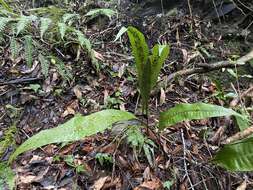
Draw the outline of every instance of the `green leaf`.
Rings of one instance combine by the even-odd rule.
[[[0,33],[2,33],[6,27],[7,25],[12,19],[5,17],[0,17]]]
[[[43,18],[43,16],[40,20],[41,24],[40,25],[40,35],[41,39],[42,39],[45,33],[49,28],[52,23],[52,20],[49,18]]]
[[[5,188],[6,190],[6,185],[8,186],[7,189],[12,190],[14,189],[15,185],[15,174],[8,165],[2,162],[0,164],[0,189],[4,190]]]
[[[60,23],[59,21],[58,25],[59,31],[62,39],[64,39],[64,37],[66,33],[68,26],[64,23]]]
[[[76,36],[77,34],[78,42],[81,46],[86,48],[86,50],[90,53],[92,49],[91,43],[90,42],[81,31],[77,30],[75,30]]]
[[[33,57],[32,58],[33,54],[33,42],[32,37],[31,35],[27,35],[23,38],[25,38],[25,58],[27,65],[27,66],[31,68],[32,67]]]
[[[111,9],[107,9],[101,8],[103,9],[94,9],[88,12],[85,16],[88,16],[92,18],[90,19],[92,19],[98,16],[103,15],[104,15],[110,18],[117,13],[113,10]]]
[[[62,18],[63,18],[63,23],[66,23],[74,18],[78,18],[80,16],[77,14],[69,13],[65,13],[67,14],[64,14]]]
[[[12,58],[15,59],[18,57],[19,51],[19,45],[17,41],[14,37],[11,37],[10,45],[11,55]]]
[[[151,88],[153,88],[156,84],[159,74],[163,65],[169,54],[170,50],[170,46],[168,45],[158,45],[158,44],[154,46],[152,50],[152,56],[150,56],[151,68]]]
[[[126,32],[127,32],[128,29],[126,27],[122,27],[116,36],[116,37],[114,41],[115,42]]]
[[[151,80],[150,82],[151,69],[150,62],[148,62],[149,49],[144,36],[142,33],[135,28],[130,26],[127,31],[128,36],[130,41],[133,55],[134,56],[137,70],[138,80],[138,84],[139,86],[142,99],[142,103],[143,111],[147,113],[149,97],[151,89]]]
[[[12,13],[13,13],[13,11],[10,7],[5,1],[6,0],[0,0],[0,3],[4,9]]]
[[[161,113],[160,115],[159,124],[159,128],[162,129],[173,125],[180,122],[187,120],[199,119],[203,119],[213,117],[231,116],[232,115],[244,118],[242,115],[230,109],[215,105],[202,103],[196,103],[192,104],[179,104],[172,108],[167,111]]]
[[[23,16],[23,15],[17,20],[19,20],[16,27],[17,31],[16,35],[20,35],[18,34],[23,31],[29,24],[37,19],[37,17],[33,15],[29,16]]]
[[[136,63],[138,78],[138,83],[142,100],[142,112],[145,114],[149,113],[148,112],[148,103],[151,91],[155,85],[161,69],[163,64],[167,58],[169,54],[170,49],[168,45],[155,45],[153,49],[152,50],[152,55],[149,56],[149,50],[143,34],[135,28],[130,26],[127,30],[128,37],[129,37],[133,54]],[[121,32],[124,32],[124,28],[123,31]]]
[[[243,116],[245,117],[243,117],[235,116],[236,122],[240,130],[241,131],[242,131],[250,127],[250,120],[248,120],[246,116],[242,115]]]
[[[38,58],[41,65],[41,71],[45,78],[47,78],[49,73],[49,68],[50,64],[48,60],[45,58],[47,57],[45,57],[41,54],[39,54]]]
[[[35,149],[49,144],[56,143],[69,142],[81,140],[85,137],[93,135],[99,132],[103,132],[105,129],[110,128],[113,123],[124,120],[134,119],[135,117],[134,115],[128,112],[116,110],[105,110],[86,116],[77,115],[64,124],[58,126],[58,127],[42,131],[27,140],[21,145],[17,149],[11,156],[9,162],[11,162],[19,155],[29,150]]]
[[[228,170],[235,171],[253,171],[253,137],[231,144],[225,145],[216,155],[213,160],[214,163]]]

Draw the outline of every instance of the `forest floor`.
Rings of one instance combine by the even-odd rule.
[[[52,128],[66,121],[78,113],[85,115],[108,108],[126,110],[141,116],[136,80],[135,67],[127,36],[123,35],[118,41],[114,40],[121,27],[132,25],[140,29],[145,35],[149,45],[153,46],[157,42],[171,44],[171,50],[170,55],[163,68],[157,85],[152,94],[150,105],[150,123],[153,127],[151,131],[143,130],[144,136],[155,143],[153,164],[149,162],[143,151],[134,150],[124,142],[120,144],[112,130],[89,137],[74,143],[62,145],[52,144],[36,150],[26,152],[18,157],[11,166],[16,175],[16,183],[17,189],[126,189],[177,189],[182,190],[191,189],[200,190],[205,189],[212,190],[253,189],[253,178],[252,173],[243,172],[239,173],[229,172],[211,163],[211,159],[221,146],[221,142],[238,131],[237,126],[228,118],[216,118],[180,123],[157,134],[155,127],[158,121],[159,113],[180,103],[206,102],[227,107],[236,101],[241,94],[252,87],[253,65],[248,65],[238,68],[203,69],[199,72],[186,73],[182,72],[188,69],[202,68],[201,64],[211,64],[221,61],[232,60],[243,56],[250,52],[253,45],[253,36],[252,14],[246,15],[242,21],[241,11],[234,10],[227,14],[218,18],[210,14],[212,18],[200,16],[198,5],[193,5],[191,16],[187,4],[183,4],[175,13],[166,15],[158,14],[142,16],[132,16],[131,10],[124,7],[118,7],[118,14],[110,19],[102,17],[85,23],[87,27],[85,34],[90,40],[99,64],[97,68],[91,62],[88,56],[82,53],[77,60],[71,49],[55,48],[53,52],[62,58],[74,77],[70,80],[64,82],[56,69],[50,67],[47,79],[42,77],[40,69],[35,59],[32,68],[27,68],[22,56],[14,60],[10,58],[9,44],[1,45],[0,60],[0,142],[6,142],[8,131],[14,139],[0,149],[1,161],[7,161],[14,149],[28,138],[42,130]],[[228,128],[220,135],[219,133],[225,126]],[[182,71],[177,76],[171,74],[178,71]],[[247,107],[252,107],[252,102],[247,102]],[[213,12],[215,8],[209,8],[207,12]],[[78,169],[77,165],[82,165],[83,169]],[[242,102],[247,101],[241,96]]]

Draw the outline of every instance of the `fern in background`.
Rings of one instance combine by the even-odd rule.
[[[48,76],[50,63],[49,62],[46,58],[46,57],[41,54],[39,54],[38,58],[41,65],[41,69],[42,73],[46,79]]]
[[[63,23],[67,23],[68,25],[72,25],[72,24],[74,20],[74,19],[79,18],[80,18],[79,14],[75,14],[67,13],[63,15],[62,20],[63,18]]]
[[[49,28],[52,23],[52,20],[50,18],[46,18],[42,17],[40,20],[40,36],[42,40],[45,33]]]
[[[57,71],[61,76],[64,80],[70,82],[71,79],[73,79],[73,75],[72,74],[68,68],[69,67],[66,67],[63,61],[57,57],[53,56],[51,56],[51,61],[55,66]]]
[[[68,26],[64,23],[59,22],[58,25],[59,32],[62,40],[64,39],[66,32],[68,28]]]
[[[5,17],[0,17],[0,33],[2,33],[5,29],[7,25],[12,19]]]
[[[11,55],[12,59],[16,59],[18,57],[19,51],[19,45],[17,41],[13,36],[11,39],[10,45]]]
[[[34,21],[36,21],[37,17],[33,15],[29,16],[24,16],[22,15],[18,20],[16,30],[17,30],[16,35],[18,36],[20,33],[21,32],[30,24]]]
[[[24,42],[25,48],[24,46],[25,52],[25,58],[27,65],[27,66],[31,68],[32,66],[33,56],[32,58],[33,54],[33,42],[32,37],[31,35],[27,35],[23,38],[25,39],[25,44]]]

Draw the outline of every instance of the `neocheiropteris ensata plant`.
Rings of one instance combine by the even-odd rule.
[[[168,45],[161,45],[157,44],[153,47],[151,51],[150,51],[143,34],[135,28],[130,26],[126,29],[131,45],[132,51],[133,57],[134,55],[136,65],[137,73],[138,85],[140,92],[142,100],[142,113],[148,115],[148,108],[151,90],[153,89],[156,84],[159,74],[163,65],[169,54],[170,50],[170,46]]]
[[[9,164],[19,155],[27,151],[34,149],[53,143],[71,142],[81,140],[86,137],[102,132],[106,129],[110,129],[114,123],[127,120],[137,119],[135,115],[126,111],[112,110],[105,110],[86,116],[77,115],[65,123],[55,128],[44,130],[26,140],[23,144],[19,146],[9,159]],[[215,105],[203,103],[195,103],[191,104],[179,104],[167,111],[161,113],[159,119],[159,129],[162,130],[168,127],[171,127],[177,123],[188,120],[211,118],[212,117],[233,116],[242,122],[243,121],[247,122],[248,120],[242,115],[231,109]],[[253,170],[253,163],[252,159],[253,151],[252,147],[253,143],[252,137],[236,144],[227,145],[219,151],[213,161],[217,164],[233,171],[249,171]],[[129,33],[132,39],[132,46],[145,39],[138,30],[132,27],[128,27]],[[140,52],[135,52],[139,58],[136,58],[142,60],[151,59],[152,55],[144,59]],[[140,50],[142,53],[144,48],[138,45],[139,49],[133,48],[134,52]],[[154,84],[154,82],[152,82],[144,92],[148,92]],[[154,56],[159,60],[159,51],[158,56]],[[137,76],[145,76],[142,73]],[[144,104],[145,110],[148,107]],[[167,46],[159,50],[164,50]],[[147,54],[146,47],[145,48],[145,53]],[[147,80],[151,82],[151,78]],[[156,53],[157,50],[152,50]],[[142,79],[141,82],[145,82]],[[233,157],[229,157],[230,154]]]

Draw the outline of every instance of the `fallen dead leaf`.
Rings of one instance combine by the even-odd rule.
[[[75,110],[76,109],[78,108],[79,104],[78,105],[78,100],[74,100],[71,104],[67,106],[66,110],[61,114],[61,117],[65,117],[69,115],[74,115],[76,113]]]
[[[93,49],[94,53],[95,58],[96,58],[101,61],[105,61],[105,60],[102,54],[94,50]]]
[[[247,186],[247,183],[245,179],[237,188],[236,190],[246,190]]]
[[[97,180],[94,184],[91,189],[96,190],[101,190],[109,177],[107,175],[106,177],[102,177]]]
[[[163,186],[161,181],[157,178],[156,179],[152,179],[154,180],[144,182],[139,186],[133,189],[136,190],[145,190],[143,189],[148,190],[157,190],[162,189],[162,185]]]
[[[73,91],[77,98],[80,99],[82,98],[82,93],[79,85],[76,85],[73,89]]]
[[[164,104],[166,100],[166,96],[165,92],[163,88],[161,88],[160,91],[160,105],[163,105]]]

